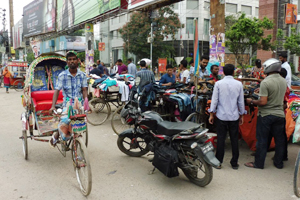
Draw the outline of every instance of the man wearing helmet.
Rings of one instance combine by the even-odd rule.
[[[263,169],[264,167],[265,158],[267,153],[269,142],[268,143],[269,138],[273,136],[275,140],[275,154],[273,162],[275,167],[279,168],[279,169],[283,168],[283,161],[285,150],[285,143],[286,137],[284,136],[285,120],[285,116],[284,112],[283,107],[284,98],[287,86],[285,79],[280,76],[281,67],[281,63],[278,59],[271,58],[264,63],[265,74],[268,76],[261,82],[259,96],[260,96],[259,100],[254,100],[249,98],[246,100],[249,105],[258,105],[258,114],[256,130],[256,136],[257,140],[256,147],[255,162],[244,163],[246,167],[258,168]]]

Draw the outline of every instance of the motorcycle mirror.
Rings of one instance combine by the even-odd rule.
[[[138,86],[140,83],[140,77],[136,77],[135,81],[135,85]]]

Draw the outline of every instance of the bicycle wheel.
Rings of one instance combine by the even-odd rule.
[[[95,126],[103,124],[109,117],[111,110],[110,105],[104,101],[104,99],[99,98],[95,98],[89,101],[89,106],[92,112],[93,113],[88,114],[87,119],[87,121],[91,124]]]
[[[17,80],[13,82],[13,87],[12,85],[13,89],[14,89],[18,92],[19,92],[23,91],[24,85],[24,81],[22,80]]]
[[[28,158],[28,150],[27,135],[27,131],[25,130],[22,131],[22,136],[23,148],[23,152],[25,160],[29,159]]]
[[[72,159],[74,164],[77,180],[80,186],[81,191],[84,196],[88,196],[90,194],[92,186],[92,179],[91,168],[90,163],[88,157],[87,149],[84,142],[81,138],[77,138],[73,141],[72,148]]]
[[[111,126],[114,132],[118,135],[124,131],[125,130],[129,129],[131,126],[126,124],[125,120],[120,116],[121,110],[122,110],[124,106],[120,107],[116,110],[112,116],[111,122]]]
[[[299,150],[298,155],[295,163],[294,176],[293,184],[294,186],[294,194],[298,197],[300,197],[300,168],[299,170],[300,166],[299,167],[300,159],[300,152]]]

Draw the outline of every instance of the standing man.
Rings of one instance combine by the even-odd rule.
[[[132,59],[130,58],[127,60],[128,64],[128,74],[130,74],[134,76],[135,78],[137,70],[136,65],[132,63]]]
[[[126,65],[124,64],[123,63],[121,59],[120,59],[117,61],[118,65],[117,63],[118,67],[118,74],[121,75],[122,74],[126,74],[128,71],[128,69]]]
[[[285,145],[286,136],[285,136],[285,116],[283,108],[284,97],[286,92],[287,87],[286,80],[280,76],[281,67],[281,63],[278,59],[271,58],[264,63],[264,71],[267,76],[260,84],[260,89],[259,94],[260,98],[259,100],[247,99],[247,104],[252,105],[258,105],[258,113],[256,131],[256,137],[257,141],[256,145],[255,162],[244,163],[247,167],[263,169],[266,155],[269,145],[269,138],[273,136],[275,140],[275,153],[273,163],[275,167],[279,169],[283,168],[283,160],[286,152]]]
[[[101,74],[105,73],[104,72],[104,68],[101,64],[100,60],[97,60],[98,69],[99,69]]]
[[[204,76],[209,76],[209,74],[207,70],[206,69],[207,66],[209,61],[209,57],[204,55],[203,55],[200,60],[201,61],[200,65],[199,74],[199,78],[204,78]]]
[[[180,79],[178,79],[179,82],[185,84],[189,83],[188,82],[189,74],[189,70],[187,68],[187,62],[186,60],[182,60],[180,64],[180,70],[182,73]]]
[[[67,64],[69,67],[69,69],[64,71],[59,74],[57,84],[55,87],[55,91],[53,97],[52,106],[49,112],[50,116],[52,113],[54,109],[55,111],[55,107],[59,94],[60,90],[64,91],[63,92],[63,107],[66,107],[67,102],[71,100],[72,98],[72,102],[74,102],[76,97],[77,99],[83,103],[84,99],[87,98],[87,80],[86,76],[82,71],[78,70],[78,62],[77,53],[74,51],[70,51],[66,54]],[[57,133],[53,134],[51,140],[49,141],[51,146],[55,146],[57,142],[59,136]]]
[[[211,68],[212,75],[211,73],[210,78],[214,78],[212,79],[216,82],[220,80],[221,80],[221,78],[218,74],[219,70],[219,66],[217,65],[212,65]]]
[[[144,84],[148,82],[150,83],[153,83],[154,85],[155,81],[155,77],[153,72],[147,69],[146,64],[146,62],[142,60],[141,62],[140,60],[140,66],[141,70],[136,73],[136,77],[140,77],[140,85],[142,86],[146,85]]]
[[[162,86],[170,86],[175,83],[175,75],[173,73],[173,69],[172,65],[169,65],[169,63],[166,67],[166,69],[167,73],[162,76],[160,82],[158,83]]]
[[[286,69],[287,73],[287,75],[285,79],[287,83],[287,85],[291,90],[291,79],[292,75],[291,68],[288,62],[287,61],[287,54],[285,53],[283,53],[279,55],[279,59],[282,63],[281,67]]]
[[[3,75],[3,67],[0,63],[0,88],[2,88],[3,77],[2,73]]]
[[[225,145],[225,141],[228,130],[229,132],[232,149],[232,158],[230,162],[233,169],[238,169],[239,165],[238,163],[239,153],[238,141],[239,125],[243,124],[243,116],[245,113],[244,96],[243,87],[242,83],[238,81],[233,78],[235,66],[231,64],[226,64],[223,70],[224,70],[225,77],[221,80],[217,82],[214,87],[211,104],[209,111],[210,112],[209,123],[214,124],[214,113],[216,113],[217,121],[217,148],[216,157],[222,164],[223,162]],[[221,165],[217,168],[221,170]]]

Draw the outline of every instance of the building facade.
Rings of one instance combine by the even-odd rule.
[[[185,25],[181,28],[175,36],[176,40],[174,42],[175,53],[176,57],[186,57],[193,53],[193,47],[194,29],[193,22],[196,17],[198,20],[199,46],[200,54],[209,54],[210,17],[210,2],[207,0],[184,0],[173,5],[174,12],[178,13],[181,24]],[[100,52],[100,60],[107,64],[113,64],[118,58],[122,59],[124,54],[123,41],[119,34],[118,29],[125,25],[130,19],[130,14],[125,13],[100,23],[100,41],[105,43],[106,47],[105,51]],[[225,10],[227,15],[234,15],[243,12],[250,17],[258,17],[259,11],[259,0],[226,0]],[[170,39],[166,39],[166,43],[172,40]],[[128,56],[136,58],[133,54]],[[145,38],[145,42],[147,42],[147,38]],[[134,62],[138,62],[135,59]]]

